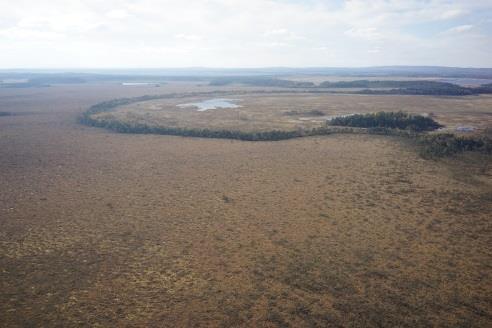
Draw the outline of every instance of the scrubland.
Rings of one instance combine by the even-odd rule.
[[[231,124],[245,128],[317,126],[319,114],[307,120],[302,112],[322,111],[326,116],[380,110],[403,110],[414,113],[427,113],[451,129],[461,124],[476,126],[480,132],[490,127],[492,97],[359,96],[310,94],[262,94],[234,86],[219,88],[171,83],[160,88],[119,86],[110,84],[60,86],[38,89],[0,89],[0,111],[19,114],[0,117],[0,322],[7,327],[49,326],[54,327],[88,326],[113,327],[332,327],[489,327],[492,323],[492,162],[489,156],[471,153],[433,160],[423,159],[405,139],[391,136],[338,134],[271,142],[247,142],[234,140],[190,138],[171,136],[122,134],[77,124],[77,117],[93,104],[117,98],[166,93],[228,91],[243,107],[202,112],[207,118],[196,119],[197,111],[176,111],[174,105],[182,100],[162,100],[128,105],[109,114],[126,119],[135,114],[139,119],[178,124]]]
[[[106,113],[98,113],[94,118],[132,122],[139,122],[150,125],[167,127],[225,129],[244,131],[292,130],[323,126],[327,119],[342,115],[383,111],[401,111],[423,115],[429,115],[445,126],[445,131],[453,131],[460,126],[473,126],[477,132],[484,132],[492,126],[492,96],[487,95],[460,97],[443,97],[388,95],[347,95],[323,93],[289,92],[282,90],[274,90],[258,93],[245,88],[239,92],[219,90],[215,93],[181,95],[170,98],[152,100],[128,104]],[[215,109],[200,112],[193,108],[181,108],[176,105],[195,102],[214,97],[226,97],[235,100],[235,104],[242,106],[237,108]]]

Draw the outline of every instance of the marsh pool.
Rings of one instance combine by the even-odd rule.
[[[233,102],[235,102],[239,101],[236,99],[227,99],[218,98],[214,99],[210,99],[199,102],[193,103],[188,103],[176,105],[179,107],[184,108],[191,107],[195,107],[199,109],[196,111],[206,111],[211,109],[226,108],[235,108],[242,107]]]

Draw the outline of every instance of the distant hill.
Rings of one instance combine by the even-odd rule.
[[[208,82],[212,85],[218,86],[236,83],[265,87],[308,88],[318,87],[313,82],[289,80],[289,76],[298,75],[315,75],[355,77],[422,77],[451,78],[485,79],[483,83],[489,83],[492,78],[492,68],[469,68],[418,66],[389,66],[385,67],[347,68],[281,68],[200,68],[134,69],[94,69],[54,70],[0,70],[0,88],[11,88],[44,87],[54,84],[71,84],[109,82],[117,83],[130,82],[144,82],[160,84],[169,81],[181,81]],[[383,92],[393,94],[453,94],[462,95],[480,93],[490,93],[490,86],[484,85],[479,89],[460,88],[453,84],[449,83],[426,81],[391,81],[382,79],[381,81],[373,81],[363,80],[336,82],[323,82],[319,87],[326,88],[364,88],[371,89],[366,93],[384,93],[380,91],[374,91],[375,88],[394,88],[395,90]],[[13,80],[22,81],[13,83],[9,82]]]
[[[413,80],[409,81],[389,80],[375,81],[365,80],[343,81],[334,82],[326,81],[316,85],[311,82],[303,82],[280,79],[268,77],[225,77],[215,78],[211,80],[210,85],[215,86],[220,86],[234,84],[240,84],[261,87],[272,87],[293,88],[314,89],[320,91],[323,89],[338,89],[324,92],[328,92],[354,94],[368,94],[391,95],[437,95],[460,96],[483,94],[488,94],[492,93],[492,88],[489,84],[485,84],[478,87],[464,87],[452,83],[423,80]]]
[[[472,68],[452,67],[430,66],[379,66],[377,67],[309,67],[304,68],[286,67],[240,68],[160,68],[132,69],[20,69],[0,70],[0,79],[5,78],[45,76],[61,75],[68,74],[74,77],[79,77],[87,79],[104,78],[119,78],[137,76],[141,77],[145,76],[150,77],[190,77],[249,76],[266,76],[307,75],[364,76],[372,77],[383,76],[435,77],[458,78],[492,78],[492,68]]]

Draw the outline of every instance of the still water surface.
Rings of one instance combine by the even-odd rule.
[[[241,107],[241,106],[234,103],[235,99],[228,99],[217,98],[213,99],[210,99],[199,102],[193,103],[188,103],[176,105],[179,107],[184,108],[191,107],[195,107],[199,109],[196,111],[206,111],[211,109],[226,108],[236,108]]]

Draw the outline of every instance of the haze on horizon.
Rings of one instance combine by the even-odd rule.
[[[28,0],[0,0],[0,68],[44,68],[217,67],[321,67],[379,66],[394,65],[428,65],[474,67],[492,67],[492,0],[456,1],[434,0],[352,1],[290,0],[209,0],[168,1],[150,0],[109,0],[104,2],[93,0],[54,0],[47,2]]]

